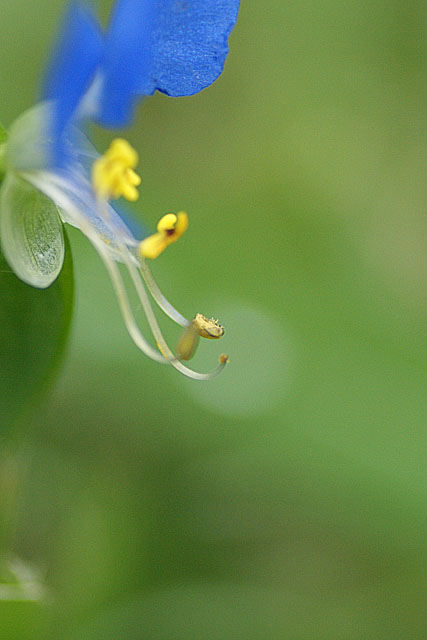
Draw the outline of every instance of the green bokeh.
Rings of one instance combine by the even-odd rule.
[[[142,105],[128,137],[140,152],[144,186],[134,216],[151,230],[163,212],[184,209],[190,214],[190,231],[152,266],[165,293],[187,316],[199,311],[219,317],[228,328],[222,344],[203,343],[194,365],[212,368],[221,349],[231,355],[228,371],[211,384],[191,382],[139,355],[125,332],[108,278],[97,255],[78,231],[71,231],[77,288],[77,305],[67,362],[43,411],[33,415],[18,449],[3,451],[2,487],[13,486],[16,503],[9,507],[9,552],[42,572],[50,632],[23,632],[22,640],[146,640],[236,640],[355,640],[424,637],[422,559],[426,535],[423,455],[425,412],[425,170],[423,10],[422,0],[386,2],[296,2],[243,0],[224,75],[211,88],[192,98],[173,100],[159,94]],[[37,2],[3,0],[0,27],[0,118],[6,125],[32,104],[63,1],[43,0],[43,21]],[[102,150],[112,133],[96,131],[93,137]]]

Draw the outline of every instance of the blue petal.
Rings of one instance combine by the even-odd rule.
[[[227,39],[237,19],[239,0],[117,0],[106,40],[105,58],[102,63],[103,86],[98,117],[100,123],[107,126],[124,126],[131,120],[134,105],[138,95],[152,95],[156,89],[171,96],[191,95],[211,84],[221,74],[228,51]]]
[[[103,38],[99,28],[92,14],[78,2],[72,2],[66,13],[63,26],[53,55],[45,76],[42,94],[43,99],[55,101],[54,120],[52,124],[52,136],[57,146],[54,150],[55,157],[54,161],[58,163],[63,152],[61,145],[61,135],[77,108],[93,79],[97,68],[102,58],[104,50]]]
[[[156,89],[171,96],[183,96],[195,94],[209,85],[221,74],[228,51],[227,39],[236,21],[239,7],[239,0],[156,0],[154,4],[158,22],[155,28],[153,40],[153,66],[150,81],[143,81],[139,87],[140,94],[150,95]]]
[[[152,41],[156,8],[154,0],[118,0],[115,5],[111,19],[105,45],[105,55],[102,65],[102,93],[100,98],[98,120],[105,126],[122,127],[131,120],[135,100],[140,92],[139,87],[147,84],[153,66],[152,55]]]

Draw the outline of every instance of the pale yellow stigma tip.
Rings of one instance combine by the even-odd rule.
[[[224,365],[228,363],[229,361],[229,356],[226,354],[221,354],[219,357],[219,361],[221,365]]]

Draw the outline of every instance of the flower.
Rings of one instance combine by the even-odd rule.
[[[157,90],[171,96],[192,95],[210,84],[221,74],[228,51],[227,40],[237,18],[239,0],[117,0],[106,33],[102,30],[89,8],[81,2],[70,2],[54,52],[44,77],[41,102],[16,120],[11,128],[7,142],[0,150],[0,163],[6,167],[6,176],[0,192],[1,208],[1,239],[3,251],[12,269],[29,284],[42,288],[50,285],[61,270],[64,252],[61,226],[54,223],[56,207],[63,221],[79,228],[87,237],[99,254],[110,276],[128,332],[137,346],[152,359],[170,364],[186,375],[200,380],[209,379],[224,368],[227,357],[221,354],[219,367],[210,373],[196,373],[181,362],[193,355],[199,336],[218,339],[224,332],[217,322],[198,314],[194,320],[187,320],[166,300],[155,281],[147,261],[155,258],[170,244],[178,239],[189,225],[186,213],[167,214],[160,220],[156,233],[141,241],[136,238],[111,205],[110,200],[122,197],[132,201],[137,199],[140,178],[136,172],[138,154],[125,139],[115,139],[104,155],[100,156],[79,128],[90,120],[109,127],[122,127],[130,124],[138,99],[152,94]],[[34,189],[44,198],[45,224],[52,230],[48,258],[45,251],[33,251],[29,260],[28,239],[20,216],[21,228],[13,214],[13,203],[25,185],[27,200],[32,198],[28,190]],[[117,262],[124,264],[144,310],[156,343],[157,350],[144,338],[134,318],[125,284]],[[148,293],[165,313],[185,329],[176,355],[166,343],[154,314]]]

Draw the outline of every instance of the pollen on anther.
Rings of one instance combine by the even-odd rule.
[[[104,199],[116,199],[122,196],[131,201],[136,201],[139,195],[136,187],[140,185],[141,181],[140,177],[134,170],[138,162],[138,154],[125,139],[114,139],[106,153],[95,161],[92,168],[92,180],[93,186],[98,196]]]
[[[219,324],[219,322],[213,318],[209,319],[199,312],[194,319],[193,322],[199,335],[202,337],[209,339],[217,339],[223,336],[225,331],[223,326]]]

